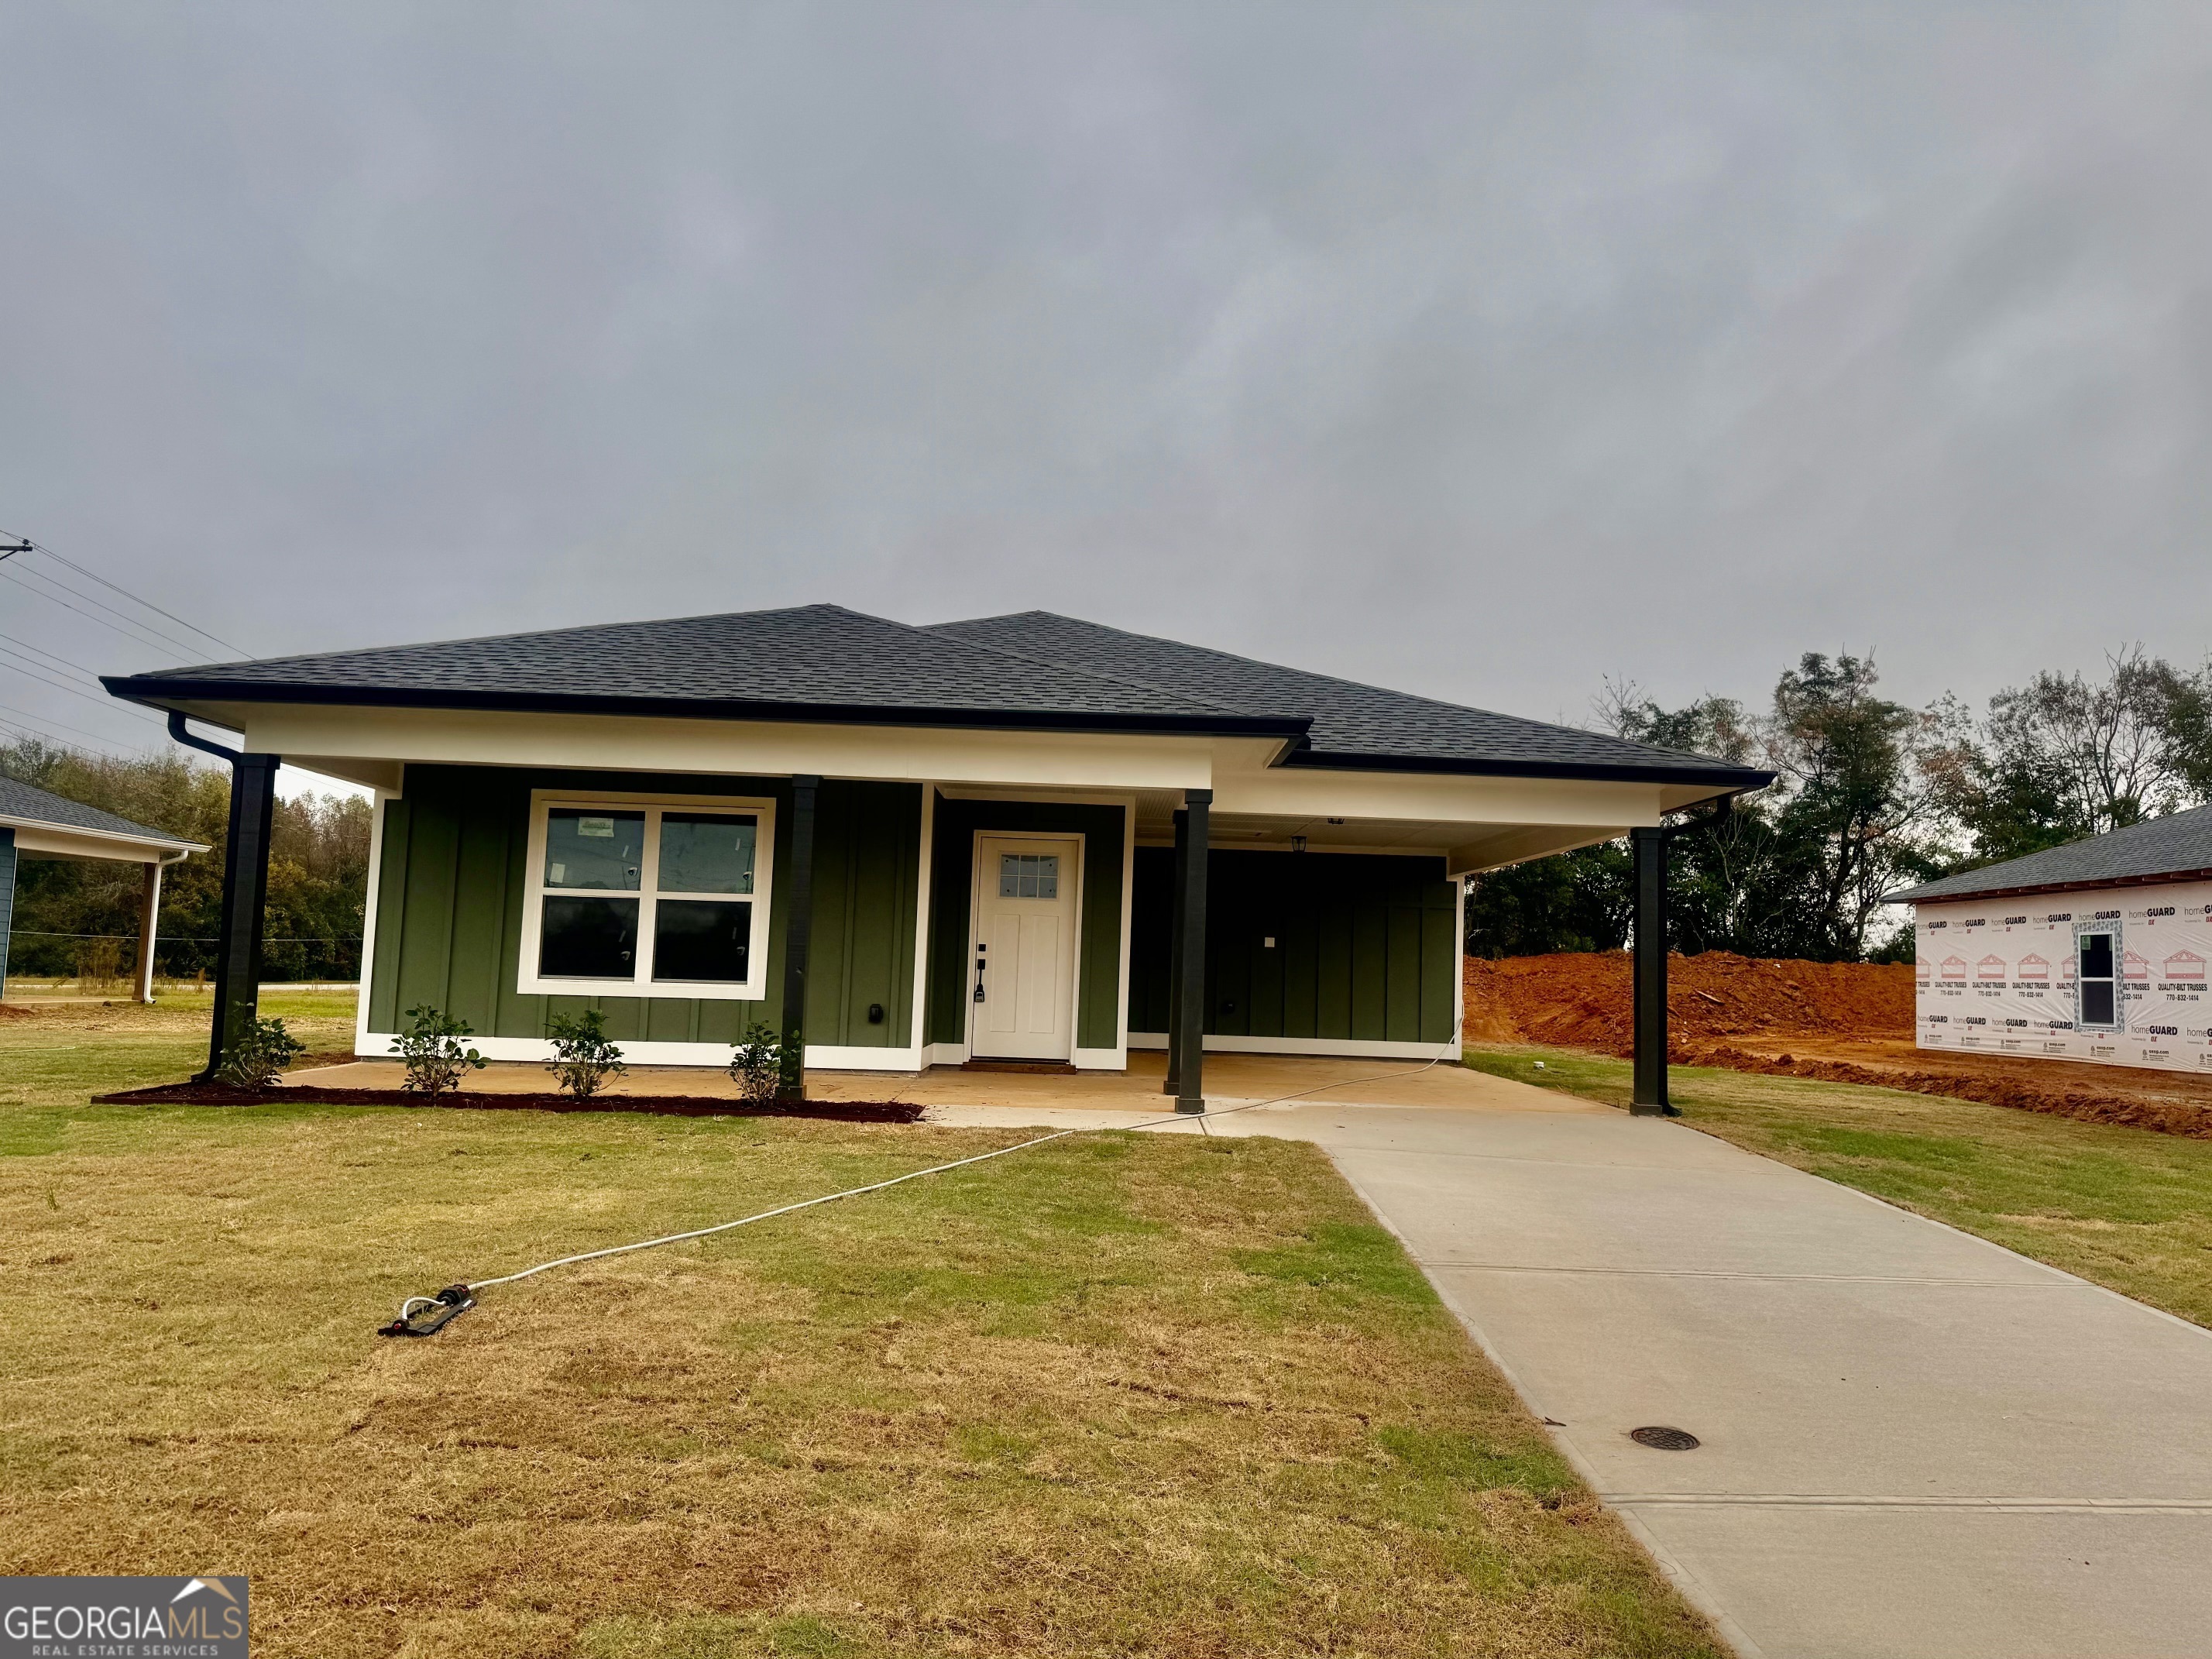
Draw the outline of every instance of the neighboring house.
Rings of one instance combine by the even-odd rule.
[[[715,1065],[756,1022],[804,1036],[808,1066],[902,1071],[971,1060],[1121,1069],[1132,1048],[1169,1047],[1172,1087],[1194,1105],[1205,1049],[1426,1058],[1458,1052],[1462,875],[1657,826],[1667,811],[1763,786],[1770,775],[1598,734],[1443,703],[1036,611],[919,628],[822,605],[188,668],[106,681],[119,696],[245,732],[238,787],[260,799],[278,756],[378,792],[359,1051],[382,1054],[410,1007],[433,1004],[469,1021],[493,1058],[543,1058],[550,1015],[597,1006],[634,1060]]]
[[[138,1000],[150,1003],[162,869],[195,852],[206,850],[205,844],[178,840],[160,831],[7,777],[0,777],[0,993],[4,991],[17,865],[21,859],[46,859],[140,864],[144,869],[134,992]]]
[[[2212,1073],[2212,1006],[2207,1003],[2206,963],[2212,951],[2212,805],[2173,815],[1892,894],[1888,902],[1915,905],[1917,958],[1916,1032],[1918,1047],[2011,1053]],[[1963,984],[1950,965],[1967,949],[1987,953],[1972,984]]]

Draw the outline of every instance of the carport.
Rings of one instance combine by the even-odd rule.
[[[134,984],[135,1000],[150,1004],[162,870],[194,853],[207,850],[206,844],[180,840],[149,827],[14,780],[0,777],[0,994],[4,994],[8,947],[11,936],[17,863],[24,858],[139,864],[143,873]]]

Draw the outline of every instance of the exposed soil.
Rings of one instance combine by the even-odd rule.
[[[1822,963],[1749,958],[1724,951],[1672,957],[1668,968],[1670,1037],[1676,1045],[1694,1045],[1717,1038],[1816,1032],[1843,1035],[1911,1037],[1914,990],[1912,967],[1902,964]],[[1479,1041],[1545,1042],[1627,1056],[1632,1047],[1631,958],[1626,951],[1466,962],[1468,1036]]]
[[[434,1100],[404,1090],[281,1085],[267,1088],[242,1088],[222,1085],[184,1083],[151,1086],[95,1097],[93,1104],[168,1103],[238,1106],[309,1101],[318,1103],[385,1106],[441,1109],[624,1112],[691,1116],[805,1118],[871,1123],[914,1123],[921,1120],[924,1107],[899,1102],[824,1102],[787,1107],[754,1107],[738,1100],[703,1097],[605,1093],[581,1103],[565,1094],[456,1091]]]
[[[2073,1061],[1923,1051],[1913,1044],[1913,970],[1909,964],[1858,964],[1756,959],[1714,952],[1669,959],[1670,1058],[1674,1062],[1888,1087],[2096,1121],[2120,1123],[2194,1138],[2212,1139],[2212,1077]],[[1626,951],[1467,961],[1467,1038],[1476,1042],[1541,1043],[1626,1057],[1632,1052],[1631,959]]]

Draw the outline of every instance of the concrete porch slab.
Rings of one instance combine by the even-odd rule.
[[[1604,1108],[1472,1071],[1449,1061],[1432,1066],[1372,1060],[1209,1054],[1206,1071],[1208,1100],[1218,1108],[1286,1096],[1324,1095],[1332,1104],[1447,1107],[1569,1115],[1605,1113]],[[1039,1075],[936,1067],[917,1073],[809,1071],[805,1082],[810,1097],[824,1101],[895,1101],[1016,1113],[1081,1111],[1156,1115],[1172,1110],[1173,1102],[1160,1091],[1165,1072],[1164,1055],[1142,1050],[1132,1055],[1127,1071]],[[678,1095],[735,1100],[738,1091],[725,1072],[706,1067],[635,1066],[607,1086],[609,1095]],[[398,1060],[363,1060],[286,1073],[283,1085],[295,1088],[399,1088],[404,1072]],[[541,1092],[553,1085],[543,1065],[495,1061],[466,1077],[465,1091],[488,1093]],[[1045,1121],[1045,1118],[1012,1117],[988,1121]]]

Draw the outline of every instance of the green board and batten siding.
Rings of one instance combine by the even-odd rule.
[[[779,1023],[785,905],[770,903],[768,996],[760,1000],[532,995],[517,992],[532,791],[765,797],[777,801],[776,878],[788,871],[789,780],[410,766],[404,795],[386,803],[369,1005],[370,1030],[390,1033],[411,1006],[431,1004],[468,1021],[478,1035],[538,1039],[550,1015],[597,1006],[617,1042],[732,1042],[755,1020]],[[966,1040],[974,842],[977,831],[1080,834],[1085,840],[1077,1044],[1109,1049],[1119,1042],[1126,809],[1116,805],[937,799],[926,963],[914,959],[922,786],[829,780],[819,793],[808,1041],[830,1046],[910,1047],[915,971],[927,969],[924,1041],[957,1044]],[[1207,1032],[1216,1035],[1325,1041],[1449,1042],[1456,1018],[1459,963],[1455,888],[1435,857],[1215,851],[1209,863]],[[1134,853],[1129,1030],[1165,1030],[1172,852],[1141,847]]]
[[[1317,1041],[1449,1042],[1455,1031],[1461,967],[1456,890],[1440,857],[1215,850],[1208,860],[1206,1031],[1209,1035]],[[1135,862],[1130,1030],[1158,1034],[1168,1030],[1168,973],[1174,854],[1168,848],[1139,848]]]
[[[409,768],[404,795],[386,803],[369,1007],[370,1030],[393,1032],[409,1007],[429,1003],[468,1021],[478,1035],[541,1038],[549,1016],[592,1006],[603,1009],[617,1041],[732,1043],[752,1022],[780,1023],[785,905],[778,902],[789,863],[789,780],[417,766]],[[557,997],[516,991],[533,789],[654,795],[733,795],[773,799],[778,805],[765,1000],[751,1000],[661,997]],[[816,1044],[905,1048],[911,1041],[921,797],[920,785],[828,781],[818,796],[808,1041]],[[880,1024],[867,1019],[871,1004],[884,1010]]]

